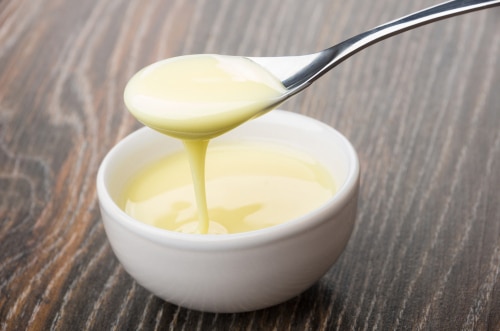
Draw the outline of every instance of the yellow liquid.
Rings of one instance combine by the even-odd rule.
[[[298,217],[316,208],[332,197],[335,192],[335,186],[332,178],[325,168],[306,155],[271,143],[232,142],[215,144],[208,151],[206,161],[206,185],[210,219],[209,234],[237,233],[261,229],[282,223]],[[120,206],[130,215],[140,221],[157,227],[179,232],[198,233],[199,220],[186,153],[180,152],[147,166],[133,178],[125,190]]]
[[[160,132],[182,140],[186,150],[191,170],[198,212],[196,216],[189,216],[190,221],[181,227],[181,231],[198,233],[225,232],[216,228],[228,229],[232,232],[238,232],[243,229],[257,229],[258,225],[246,226],[237,224],[229,226],[228,219],[245,220],[246,217],[220,217],[219,223],[210,223],[210,219],[217,219],[219,210],[235,210],[231,194],[227,195],[224,202],[220,201],[214,202],[212,196],[217,196],[218,185],[210,190],[208,204],[205,183],[205,157],[209,140],[275,107],[286,90],[279,80],[257,64],[246,58],[216,55],[194,55],[174,58],[158,62],[139,71],[127,84],[124,94],[125,103],[130,111],[139,121]],[[286,188],[288,184],[277,181],[276,185],[284,185],[285,189],[278,192],[283,195],[283,200],[275,205],[273,214],[268,214],[255,224],[278,222],[298,216],[298,212],[289,213],[290,205],[299,204],[287,199]],[[237,207],[246,210],[252,206],[261,206],[269,202],[260,200],[256,203],[253,199],[264,193],[255,191],[242,195],[240,199],[255,202]],[[148,172],[155,173],[154,177],[144,175],[138,176],[143,179],[147,177],[158,183],[168,182],[168,178],[152,168]],[[231,170],[223,165],[224,161],[236,167],[232,162],[239,148],[231,148],[235,154],[217,162],[218,167]],[[177,204],[168,208],[175,213],[184,213],[184,203],[174,199]],[[163,227],[168,221],[156,221],[158,217],[146,216],[147,222]],[[134,212],[138,206],[127,203],[127,212],[139,219],[143,218]],[[265,162],[264,172],[273,173],[278,167],[273,163]],[[252,178],[253,174],[241,172],[234,183],[240,183],[245,176]],[[250,158],[239,153],[243,163],[250,163]],[[283,168],[289,160],[285,158],[278,163]],[[300,202],[300,208],[307,209],[310,204]],[[166,225],[166,228],[179,230],[178,226]],[[152,208],[154,215],[161,214],[159,209]],[[159,218],[166,219],[172,218],[170,214]],[[131,196],[135,196],[135,189],[129,192]],[[309,199],[306,194],[300,194],[302,198]],[[169,168],[171,164],[166,164],[162,167]],[[325,201],[318,198],[316,202]],[[255,160],[263,160],[262,156]]]
[[[192,55],[173,58],[154,63],[135,74],[125,88],[124,97],[126,106],[139,121],[156,130],[179,139],[209,139],[221,134],[273,108],[279,98],[287,91],[280,81],[257,64],[243,57],[212,55]]]

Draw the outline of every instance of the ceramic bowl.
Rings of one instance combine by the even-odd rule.
[[[274,110],[269,113],[246,123],[216,139],[220,140],[247,139],[276,142],[307,153],[325,166],[332,175],[338,187],[338,192],[319,208],[282,224],[259,230],[235,234],[217,235],[183,234],[157,228],[140,222],[127,215],[116,203],[129,178],[146,165],[182,148],[181,142],[146,128],[140,129],[119,142],[105,157],[99,169],[97,180],[97,189],[102,218],[107,236],[115,255],[129,274],[142,286],[167,302],[197,310],[211,312],[238,312],[256,310],[281,303],[301,293],[321,278],[336,261],[348,242],[355,222],[360,171],[358,159],[354,148],[344,136],[326,124],[305,116],[281,110]]]

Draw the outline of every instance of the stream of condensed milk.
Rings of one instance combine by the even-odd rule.
[[[273,108],[286,90],[279,80],[257,64],[243,57],[212,55],[191,55],[164,60],[146,67],[133,76],[125,88],[124,97],[127,108],[139,121],[153,129],[183,141],[190,167],[199,220],[174,223],[163,227],[176,231],[194,233],[219,233],[247,231],[253,229],[243,226],[239,229],[228,230],[228,221],[222,219],[210,221],[206,196],[205,161],[208,143],[213,138]],[[155,218],[161,205],[150,204],[146,209],[140,207],[133,201],[143,201],[151,195],[146,192],[157,190],[152,187],[133,188],[137,183],[129,187],[124,209],[135,218]],[[168,175],[163,174],[153,167],[137,177],[144,183],[152,181],[145,178],[156,173],[154,181],[168,181]],[[279,156],[274,163],[265,163],[271,172],[281,168],[285,169],[290,160]],[[258,151],[250,150],[246,155],[240,154],[239,164],[251,163],[253,157],[262,158]],[[223,168],[223,163],[227,164],[228,158],[217,158],[215,168]],[[140,209],[154,211],[142,216],[131,214]],[[321,178],[319,187],[323,187],[325,177],[321,171],[312,175]],[[325,199],[324,192],[320,192],[321,199],[312,194],[320,205]],[[248,196],[241,198],[250,200],[251,195],[263,195],[258,192],[249,192]],[[172,161],[164,161],[164,167],[172,167]],[[310,176],[313,166],[306,170],[306,177]],[[183,200],[175,200],[178,206],[183,205]],[[332,191],[325,196],[333,195],[332,185],[327,190]],[[144,197],[139,197],[138,192],[145,192]],[[252,176],[252,174],[240,174],[239,176]],[[226,198],[229,207],[230,194]],[[266,215],[267,218],[277,218],[272,215]],[[301,167],[308,168],[306,161]],[[289,175],[291,181],[298,180]],[[235,153],[230,158],[236,158]]]

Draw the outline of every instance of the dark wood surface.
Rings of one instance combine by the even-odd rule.
[[[125,109],[122,98],[123,86],[135,71],[156,60],[190,53],[213,53],[254,56],[294,55],[314,52],[384,22],[438,2],[434,0],[270,1],[193,0],[149,1],[0,0],[0,330],[490,330],[500,330],[500,8],[494,8],[434,23],[392,38],[368,48],[335,69],[281,108],[313,116],[335,127],[351,140],[358,151],[362,168],[362,182],[356,228],[342,257],[317,284],[301,295],[281,305],[259,311],[240,314],[211,314],[183,309],[160,300],[135,283],[117,261],[107,241],[99,213],[95,189],[96,171],[105,153],[124,136],[140,126]]]

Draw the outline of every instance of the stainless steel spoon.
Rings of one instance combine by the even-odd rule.
[[[365,48],[389,37],[435,21],[482,9],[500,5],[500,0],[454,0],[424,9],[374,28],[370,30],[350,38],[336,45],[314,54],[298,56],[270,57],[247,57],[252,61],[256,62],[278,78],[288,90],[274,105],[279,104],[307,87],[317,79],[346,59]]]

